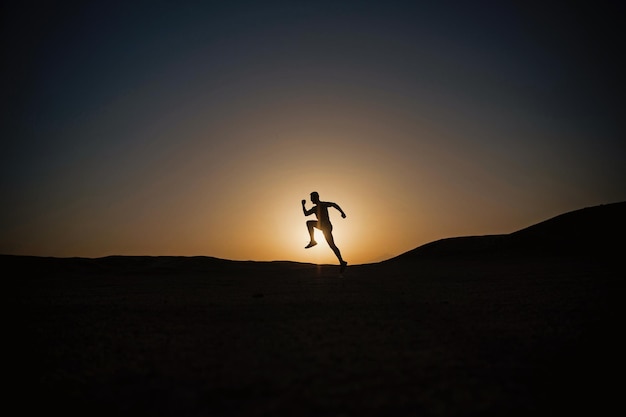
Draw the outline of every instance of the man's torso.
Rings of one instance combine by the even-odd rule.
[[[320,226],[329,225],[331,225],[328,210],[328,206],[329,208],[330,204],[326,202],[321,202],[315,207],[317,219],[320,223]]]

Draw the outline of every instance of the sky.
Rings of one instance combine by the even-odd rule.
[[[300,202],[316,190],[322,200],[338,203],[348,217],[331,208],[335,242],[351,265],[385,260],[432,241],[448,237],[510,233],[568,211],[626,200],[624,73],[622,31],[625,7],[615,2],[494,2],[303,1],[107,1],[39,1],[5,2],[2,14],[2,120],[0,253],[60,257],[98,257],[111,255],[208,256],[236,260],[338,263],[320,234],[316,248],[304,249],[309,239]]]

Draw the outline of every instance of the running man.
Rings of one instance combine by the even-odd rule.
[[[339,248],[335,245],[332,231],[333,227],[330,221],[328,210],[329,206],[338,210],[341,214],[342,218],[346,218],[346,214],[342,210],[339,205],[333,202],[328,202],[320,201],[318,192],[312,192],[310,195],[311,201],[314,205],[311,209],[307,210],[305,206],[307,200],[302,200],[302,207],[304,215],[308,216],[312,214],[316,214],[317,220],[309,220],[306,223],[310,237],[310,241],[305,249],[318,245],[314,238],[314,227],[322,231],[327,242],[339,260],[341,267],[341,271],[342,273],[347,265],[347,262],[343,260]]]

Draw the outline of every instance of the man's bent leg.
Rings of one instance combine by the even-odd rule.
[[[307,221],[307,227],[310,237],[310,241],[308,245],[304,247],[306,248],[310,248],[316,245],[317,243],[314,238],[314,229],[317,225],[318,221],[309,220],[311,221]]]

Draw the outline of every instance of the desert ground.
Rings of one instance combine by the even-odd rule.
[[[381,263],[349,266],[341,277],[337,266],[286,262],[241,262],[206,257],[114,256],[99,258],[59,258],[1,255],[0,262],[9,289],[8,318],[12,336],[9,340],[9,407],[26,416],[42,412],[66,415],[127,416],[551,416],[572,413],[594,415],[619,414],[623,409],[624,344],[622,336],[626,274],[621,240],[626,233],[626,201],[567,213],[510,234],[441,239]]]
[[[16,291],[10,295],[19,324],[16,332],[17,370],[11,384],[22,415],[40,410],[75,415],[227,416],[369,416],[412,415],[449,416],[560,415],[570,411],[602,413],[621,407],[623,364],[622,322],[625,268],[614,258],[549,256],[452,257],[400,260],[351,267],[339,278],[337,266],[276,262],[237,262],[204,257],[109,257],[96,259],[1,256],[3,267]]]

